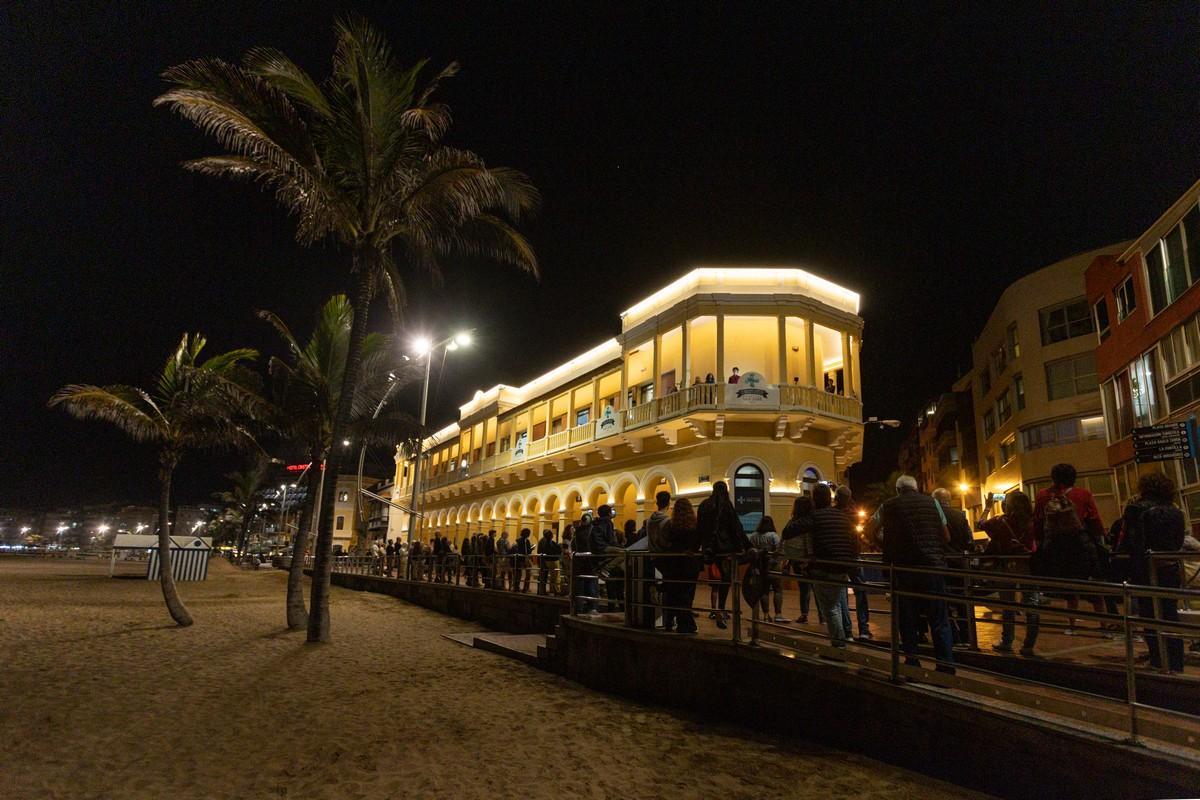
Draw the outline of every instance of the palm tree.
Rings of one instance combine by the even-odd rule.
[[[306,628],[308,621],[302,591],[304,555],[313,507],[321,482],[321,466],[326,460],[334,440],[333,431],[348,359],[354,311],[346,295],[334,295],[323,305],[310,338],[303,346],[280,317],[263,310],[258,315],[272,325],[289,350],[288,359],[270,358],[269,369],[275,382],[275,395],[280,418],[277,426],[286,438],[306,449],[311,466],[307,474],[307,498],[293,542],[287,600],[287,621],[290,629]],[[395,397],[394,391],[407,383],[416,373],[415,367],[402,368],[393,338],[376,333],[365,336],[360,347],[361,373],[359,389],[351,404],[350,437],[366,445],[389,444],[416,436],[418,425],[407,415],[392,413],[380,416],[388,401]]]
[[[383,36],[360,17],[336,20],[332,75],[320,85],[282,52],[271,48],[252,48],[239,66],[213,58],[194,60],[168,69],[163,77],[174,86],[156,99],[214,137],[227,152],[186,162],[184,168],[210,175],[254,180],[273,190],[278,203],[298,217],[296,237],[304,245],[330,237],[349,250],[353,325],[332,438],[339,441],[349,430],[352,398],[358,390],[370,300],[385,293],[393,316],[398,321],[406,298],[401,271],[423,271],[438,280],[444,259],[454,256],[481,257],[507,263],[536,275],[537,261],[530,244],[515,228],[541,201],[529,178],[515,169],[488,167],[475,153],[446,146],[443,141],[451,121],[448,107],[433,98],[441,82],[458,72],[453,63],[427,81],[422,76],[426,62],[401,68]],[[333,448],[328,460],[315,553],[308,641],[329,641],[328,594],[332,544],[333,494],[349,448]]]
[[[220,449],[254,443],[243,422],[263,413],[262,401],[254,390],[256,376],[242,365],[258,357],[253,349],[237,349],[200,361],[206,339],[199,334],[184,334],[179,344],[163,366],[151,391],[124,385],[97,386],[77,383],[62,387],[49,401],[51,408],[60,406],[68,413],[80,419],[98,419],[114,425],[138,441],[158,446],[158,473],[160,492],[158,519],[160,582],[169,614],[179,626],[189,626],[194,621],[178,595],[172,574],[169,529],[170,496],[173,473],[187,449]]]
[[[237,552],[239,556],[243,555],[251,526],[256,514],[259,491],[267,479],[268,461],[260,456],[245,470],[228,473],[224,477],[232,484],[230,489],[217,493],[214,497],[236,512],[239,522],[239,533],[237,541]]]

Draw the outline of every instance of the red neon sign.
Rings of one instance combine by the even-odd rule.
[[[285,467],[286,471],[291,472],[302,472],[311,465],[307,463],[302,464],[290,464]],[[324,464],[321,464],[320,469],[324,471]]]

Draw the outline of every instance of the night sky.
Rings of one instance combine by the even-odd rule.
[[[969,13],[935,5],[910,14],[817,12],[818,5],[785,3],[441,3],[416,4],[24,2],[0,7],[0,462],[0,506],[153,500],[154,456],[101,424],[76,422],[44,405],[64,382],[146,383],[185,329],[205,332],[214,351],[245,345],[280,353],[272,334],[252,313],[269,307],[302,332],[325,296],[344,287],[347,257],[331,244],[305,249],[295,244],[288,216],[255,188],[185,173],[178,162],[219,149],[181,119],[151,107],[165,67],[202,55],[238,60],[251,45],[277,45],[319,78],[327,75],[335,12],[359,9],[385,31],[403,60],[460,61],[464,69],[443,94],[456,115],[450,141],[530,174],[544,195],[544,211],[528,230],[544,268],[541,283],[502,267],[467,263],[448,270],[444,289],[412,278],[406,328],[448,332],[465,323],[478,329],[479,347],[453,356],[437,389],[431,424],[447,423],[475,387],[521,383],[619,331],[619,312],[695,264],[795,264],[861,292],[866,323],[863,370],[867,414],[910,420],[923,400],[949,386],[1000,291],[1015,278],[1067,255],[1138,234],[1200,175],[1200,8],[1195,3],[1084,5],[1084,10]],[[177,484],[181,502],[206,498],[237,460],[204,458],[184,463]],[[874,436],[866,454],[883,470],[894,455]]]

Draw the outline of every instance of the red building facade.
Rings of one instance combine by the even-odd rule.
[[[1132,428],[1190,419],[1200,410],[1200,182],[1196,183],[1120,255],[1097,256],[1085,272],[1086,293],[1092,310],[1098,344],[1096,352],[1097,377],[1100,382],[1107,430],[1108,460],[1115,472],[1118,501],[1124,504],[1135,492],[1138,475],[1158,469],[1174,479],[1180,490],[1180,502],[1194,531],[1200,532],[1200,469],[1195,458],[1136,465],[1130,433]]]

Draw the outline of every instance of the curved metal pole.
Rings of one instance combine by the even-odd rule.
[[[357,482],[356,501],[357,517],[361,527],[360,534],[366,532],[365,508],[362,500],[363,494],[363,473],[365,458],[366,446],[365,441],[360,448],[357,471]],[[393,378],[373,413],[371,421],[377,418],[386,404],[393,389],[398,385],[398,381]]]

